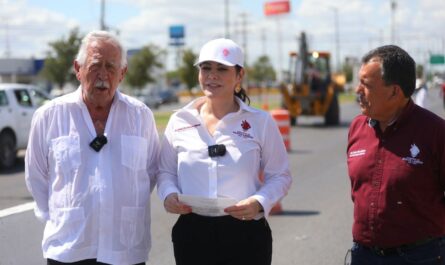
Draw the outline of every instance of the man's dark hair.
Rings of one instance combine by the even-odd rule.
[[[362,59],[362,63],[367,64],[371,59],[375,58],[380,59],[381,63],[382,78],[387,86],[395,84],[400,86],[406,98],[410,97],[413,93],[415,88],[416,72],[415,61],[406,51],[399,47],[394,45],[385,45],[369,51]]]

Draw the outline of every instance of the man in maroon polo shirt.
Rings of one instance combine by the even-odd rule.
[[[414,104],[410,98],[415,88],[415,62],[405,50],[393,45],[387,45],[373,50],[364,56],[359,74],[360,82],[356,89],[362,114],[356,117],[351,124],[348,137],[347,157],[354,207],[353,239],[354,243],[351,251],[352,265],[445,264],[445,200],[444,196],[445,184],[445,121],[433,113]]]

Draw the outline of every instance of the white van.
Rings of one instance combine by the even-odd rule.
[[[0,168],[11,168],[15,163],[18,150],[26,148],[28,140],[32,116],[35,110],[49,100],[50,98],[47,94],[39,90],[36,86],[21,84],[0,84]]]

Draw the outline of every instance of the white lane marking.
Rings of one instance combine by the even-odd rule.
[[[0,218],[1,218],[15,214],[20,213],[31,210],[34,208],[35,204],[34,200],[33,202],[30,202],[12,207],[1,210],[0,211]]]

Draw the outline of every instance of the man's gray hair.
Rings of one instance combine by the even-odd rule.
[[[93,31],[89,33],[82,39],[82,41],[76,59],[76,60],[80,65],[84,65],[86,63],[87,53],[88,46],[93,42],[98,40],[110,42],[114,44],[120,49],[121,53],[121,60],[120,64],[121,68],[123,68],[127,66],[127,53],[125,49],[116,36],[115,37],[112,33],[105,31]]]

